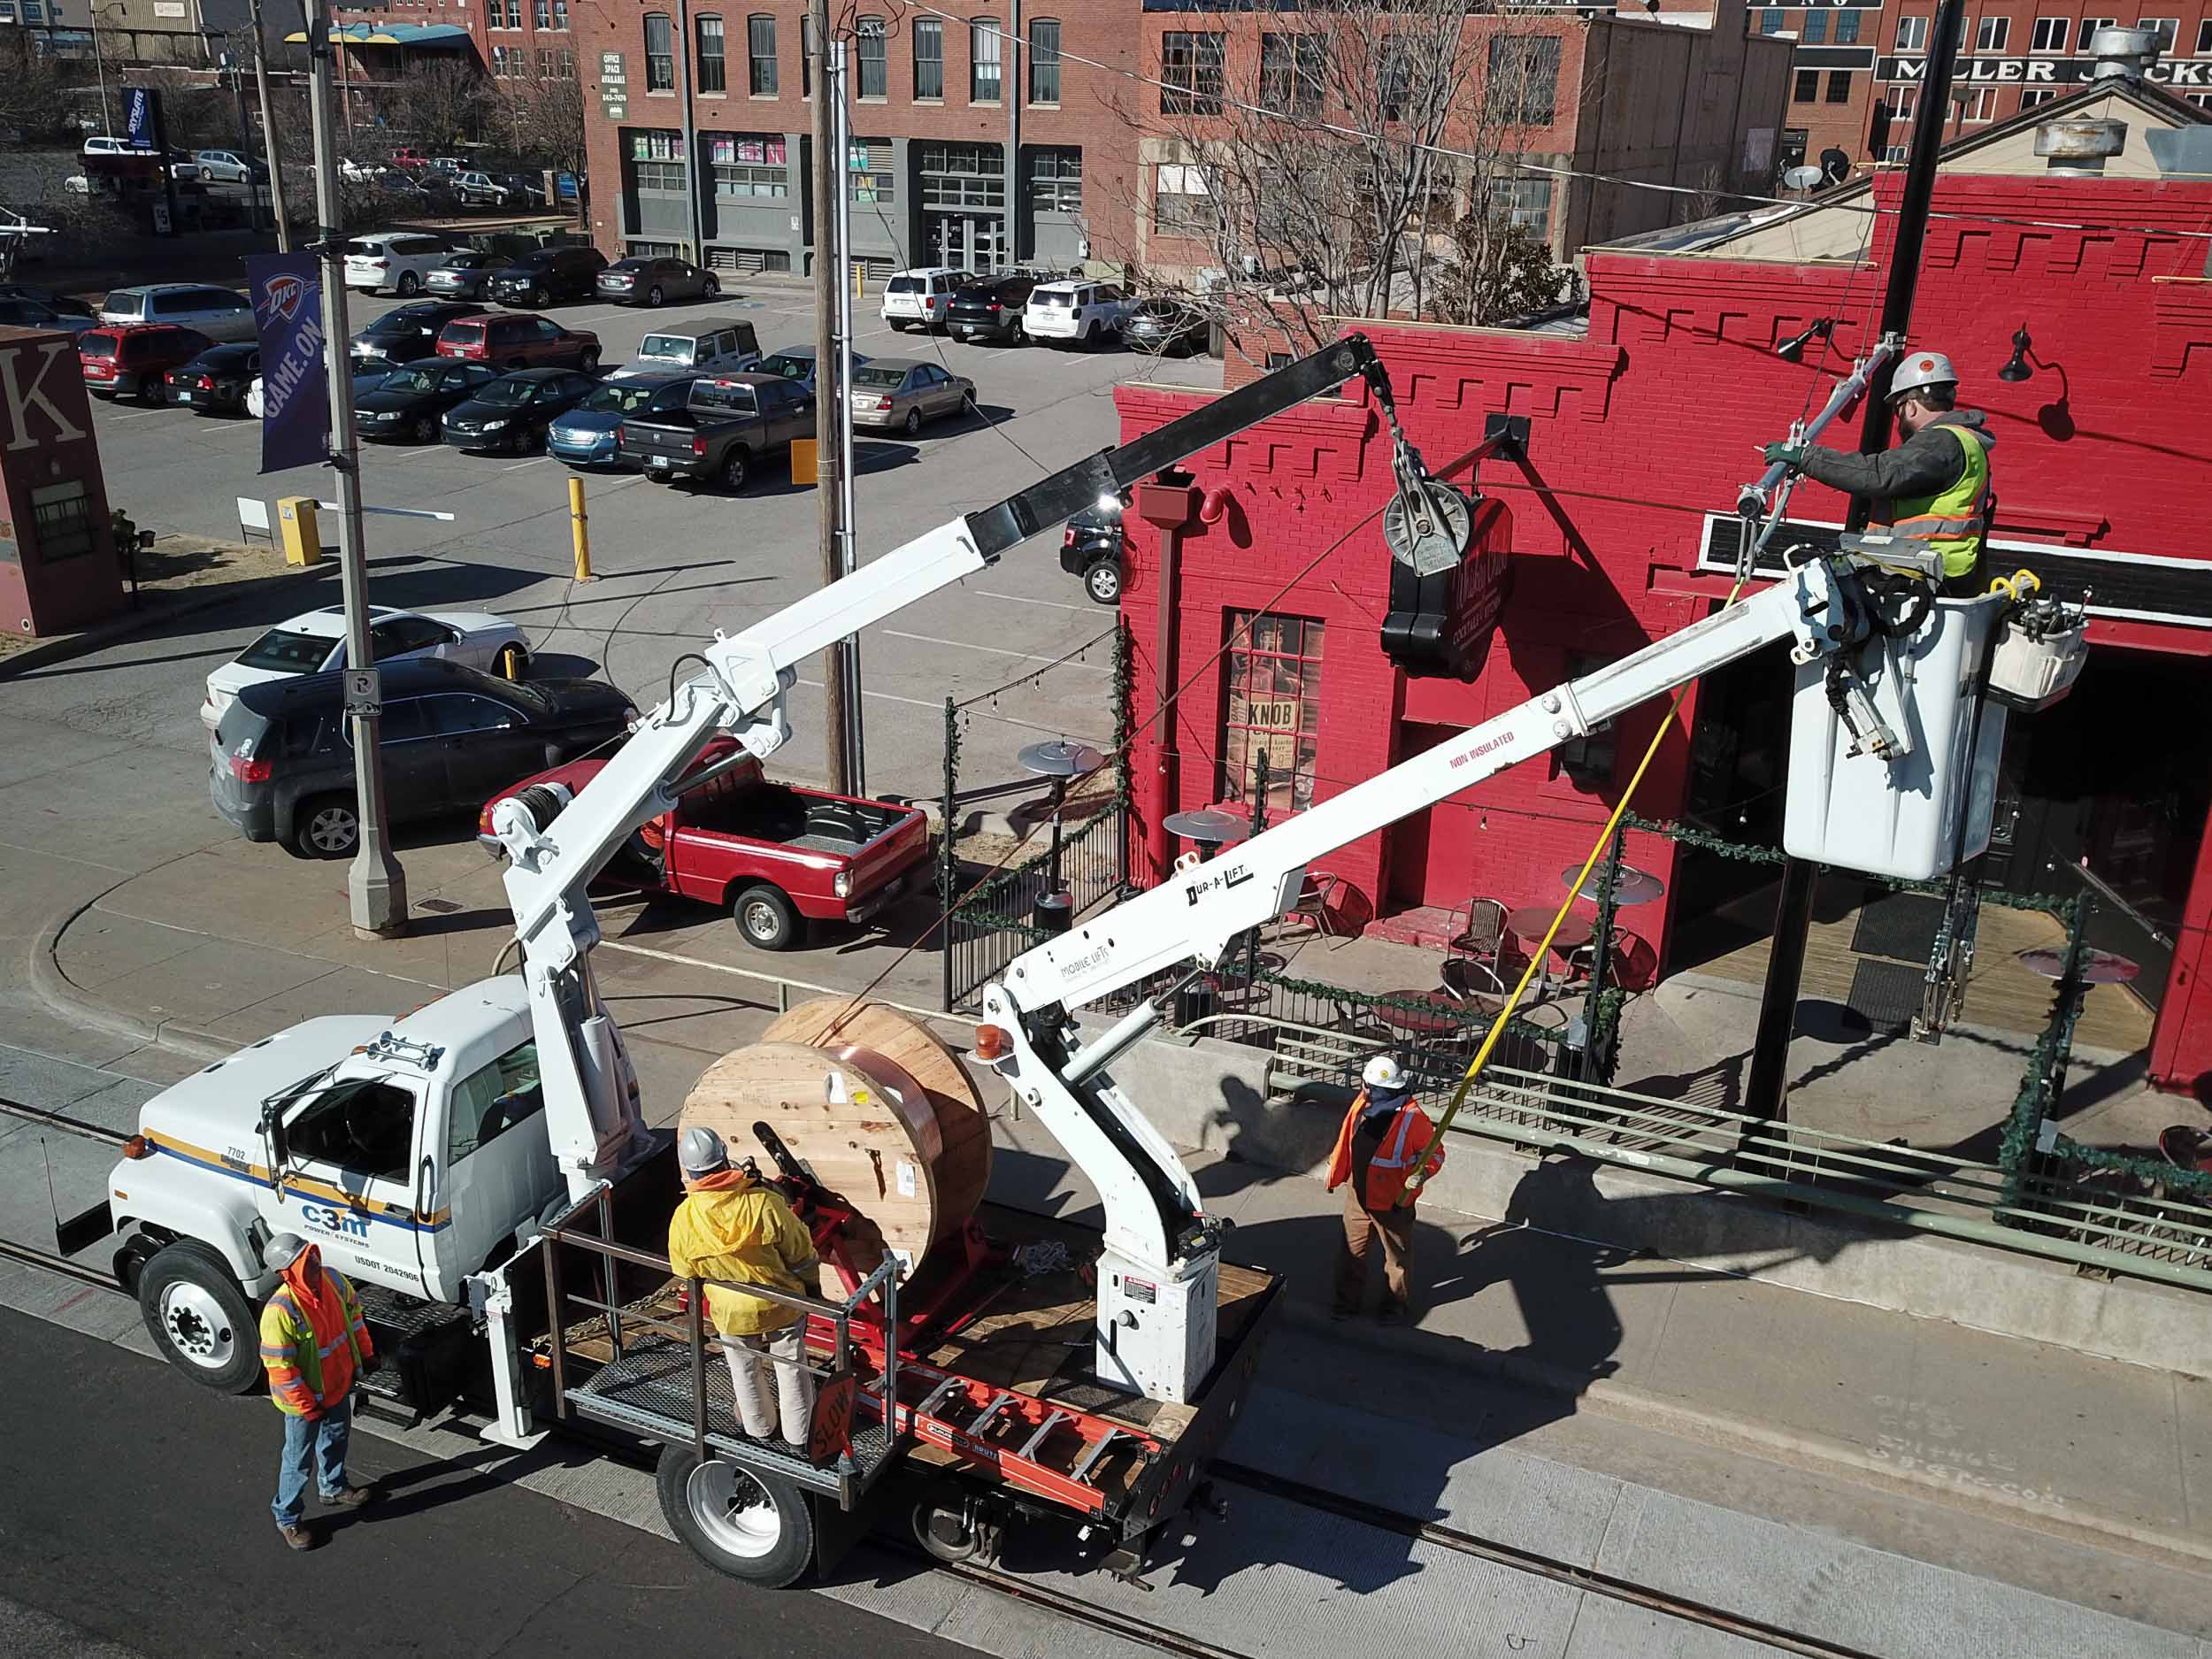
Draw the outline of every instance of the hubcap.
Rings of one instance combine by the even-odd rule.
[[[228,1363],[237,1348],[236,1336],[227,1316],[213,1296],[199,1285],[181,1282],[167,1286],[161,1294],[160,1310],[163,1325],[173,1345],[190,1363],[202,1369],[218,1370]]]
[[[1090,580],[1091,588],[1094,596],[1102,601],[1109,601],[1118,597],[1118,577],[1110,570],[1101,569],[1093,572]]]
[[[687,1481],[687,1502],[702,1531],[717,1547],[733,1555],[752,1560],[764,1556],[775,1548],[781,1537],[781,1520],[772,1498],[754,1476],[733,1464],[715,1459],[697,1465]]]
[[[777,917],[773,908],[765,902],[757,900],[745,906],[744,918],[746,930],[754,936],[764,939],[772,937],[777,929]]]
[[[352,810],[338,807],[326,807],[316,812],[311,819],[309,833],[311,841],[319,849],[327,852],[340,852],[352,845],[357,833],[357,820]]]

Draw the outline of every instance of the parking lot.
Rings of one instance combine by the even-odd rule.
[[[741,496],[657,484],[627,473],[586,475],[595,581],[572,582],[565,465],[549,457],[469,455],[437,445],[368,444],[363,457],[364,497],[371,506],[449,511],[452,522],[371,516],[366,533],[374,601],[396,606],[485,608],[513,618],[533,636],[539,673],[604,673],[646,707],[664,695],[671,663],[718,628],[733,633],[818,583],[816,500],[780,460],[764,467]],[[1133,378],[1197,386],[1219,378],[1210,361],[966,344],[884,326],[874,293],[864,301],[856,349],[872,356],[934,359],[975,381],[979,411],[926,427],[918,438],[858,442],[857,533],[864,560],[951,516],[990,503],[1051,470],[1118,441],[1112,388]],[[1111,622],[1056,565],[1057,534],[1035,541],[963,588],[918,605],[863,639],[869,792],[931,793],[940,781],[942,699],[975,695],[1068,653]],[[329,473],[317,468],[260,476],[258,423],[127,403],[95,405],[111,500],[144,527],[220,538],[238,534],[238,496],[333,495]],[[204,753],[196,710],[205,671],[284,614],[336,598],[334,566],[323,578],[255,596],[235,615],[204,613],[155,650],[142,640],[87,658],[76,674],[34,677],[9,689],[7,710],[111,733],[117,720],[165,748]],[[1106,656],[1097,651],[995,710],[985,705],[966,741],[966,777],[976,781],[1015,777],[1014,752],[1041,736],[1106,737]],[[557,322],[599,334],[606,367],[621,365],[648,331],[714,314],[750,321],[764,350],[813,341],[811,292],[797,283],[757,283],[709,302],[649,311],[586,303],[549,308]],[[821,777],[823,733],[818,685],[808,675],[791,701],[796,737],[773,770],[801,781]],[[349,322],[355,329],[399,302],[355,296]],[[102,693],[91,702],[86,669],[97,665]]]

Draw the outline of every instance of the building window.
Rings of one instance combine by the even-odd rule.
[[[1893,124],[1912,119],[1916,111],[1919,88],[1916,85],[1890,85],[1885,91],[1884,101]]]
[[[887,98],[887,32],[886,19],[880,16],[863,16],[857,21],[858,71],[858,96],[864,100],[881,101]]]
[[[1561,52],[1559,38],[1548,35],[1495,35],[1490,40],[1485,108],[1486,116],[1522,126],[1548,126],[1555,119],[1556,86]]]
[[[2197,56],[2212,56],[2212,17],[2200,21],[2197,33],[2194,51]]]
[[[1930,19],[1926,16],[1899,16],[1897,22],[1894,50],[1901,53],[1924,51],[1928,38]]]
[[[684,154],[680,133],[664,130],[632,130],[629,134],[629,153],[634,187],[642,191],[680,195],[686,188]]]
[[[1201,166],[1164,164],[1156,168],[1154,225],[1160,235],[1210,239],[1217,227],[1217,217]]]
[[[1228,612],[1219,798],[1224,803],[1249,802],[1261,757],[1268,762],[1267,811],[1296,811],[1312,805],[1317,749],[1319,696],[1325,626],[1319,620],[1235,611]]]
[[[953,211],[982,209],[1002,211],[1006,205],[1002,146],[991,144],[928,143],[919,146],[920,190],[923,208]]]
[[[718,196],[743,198],[784,199],[791,194],[786,142],[781,137],[764,135],[713,135],[707,140]]]
[[[34,488],[31,492],[34,527],[33,542],[42,563],[50,564],[89,553],[93,549],[93,526],[88,494],[81,480]]]
[[[1028,102],[1033,104],[1056,105],[1062,101],[1061,23],[1056,19],[1039,18],[1030,23],[1028,54]]]
[[[1811,103],[1817,99],[1820,78],[1818,70],[1799,70],[1795,72],[1792,100],[1796,103]]]
[[[1826,42],[1830,14],[1824,11],[1816,10],[1807,12],[1801,26],[1800,39],[1806,43],[1821,43]]]
[[[1319,117],[1327,36],[1313,32],[1289,34],[1271,31],[1263,35],[1261,44],[1261,103],[1269,111],[1309,119]]]
[[[1760,33],[1764,35],[1777,35],[1784,33],[1785,22],[1785,12],[1778,8],[1767,8],[1763,10],[1761,16]]]
[[[749,88],[750,95],[756,96],[775,96],[779,90],[775,18],[769,14],[752,14],[748,19]]]
[[[802,97],[811,97],[811,74],[814,63],[815,49],[810,12],[802,12],[800,19],[802,42]]]
[[[2082,50],[2088,51],[2092,38],[2098,30],[2116,26],[2116,19],[2109,18],[2084,18],[2078,36]]]
[[[2201,109],[2212,110],[2212,93],[2196,92],[2185,94],[2186,101]]]
[[[1975,50],[1985,53],[2001,53],[2005,50],[2008,39],[2009,18],[2003,16],[1986,16],[1979,19],[1977,29]]]
[[[855,140],[849,145],[847,160],[849,197],[855,204],[877,206],[891,204],[895,199],[895,177],[892,143],[887,140]]]
[[[1825,102],[1832,104],[1848,104],[1852,96],[1852,76],[1849,71],[1831,71],[1828,75]]]
[[[917,101],[941,102],[944,95],[944,55],[942,19],[918,17],[911,22],[914,82],[913,96]]]
[[[575,54],[572,50],[563,50],[558,52],[557,70],[559,78],[565,81],[573,81],[576,77]]]
[[[1002,101],[1002,29],[997,19],[979,18],[972,19],[970,27],[971,71],[970,102],[988,104]]]
[[[2032,30],[2031,50],[2039,53],[2063,53],[2068,48],[2071,19],[2062,17],[2039,17],[2034,20]]]
[[[1386,123],[1404,121],[1409,116],[1412,95],[1414,67],[1411,46],[1406,42],[1386,35],[1380,44],[1377,56],[1376,105],[1380,119]]]
[[[1540,242],[1549,242],[1551,213],[1555,181],[1548,178],[1522,178],[1514,179],[1509,187],[1507,217],[1509,225]]]
[[[1081,151],[1078,148],[1039,148],[1032,153],[1030,173],[1031,202],[1033,211],[1073,216],[1081,212]]]
[[[1994,119],[1999,90],[1993,87],[1985,86],[1971,89],[1970,95],[1964,104],[1961,118],[1963,122],[1970,124],[1985,123]]]
[[[1164,115],[1218,116],[1222,110],[1225,35],[1221,34],[1171,31],[1163,34],[1163,62],[1161,110]]]
[[[720,95],[726,92],[726,42],[723,18],[714,14],[699,14],[695,20],[697,59],[696,69],[696,88],[701,94]]]
[[[675,84],[672,20],[667,13],[647,13],[643,19],[643,28],[648,92],[672,91]]]
[[[503,7],[499,0],[491,0],[488,12],[488,27],[517,29],[521,27],[521,0],[504,0]]]
[[[2157,50],[2162,54],[2170,54],[2174,49],[2178,29],[2178,19],[2175,18],[2144,18],[2138,20],[2137,27],[2152,31],[2154,35]]]
[[[553,27],[555,31],[567,31],[570,27],[568,0],[553,0]]]
[[[2032,88],[2022,90],[2021,108],[2024,111],[2051,101],[2057,96],[2056,88]]]
[[[533,0],[533,23],[534,29],[548,30],[551,27],[551,19],[549,0]]]
[[[1836,44],[1855,44],[1860,38],[1861,15],[1857,10],[1844,10],[1836,14],[1834,39]]]

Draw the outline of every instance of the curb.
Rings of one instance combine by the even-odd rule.
[[[1583,1403],[1604,1416],[1686,1440],[1869,1485],[1909,1489],[1916,1495],[1931,1494],[1948,1506],[2072,1542],[2108,1549],[2116,1540],[2168,1558],[2200,1572],[2212,1562],[2212,1540],[2142,1525],[2093,1510],[2072,1509],[2060,1515],[2040,1502],[1992,1488],[1968,1486],[1941,1475],[1885,1460],[1841,1440],[1748,1421],[1601,1378],[1594,1379],[1518,1355],[1464,1344],[1473,1351],[1458,1363],[1475,1373]],[[1411,1338],[1432,1333],[1385,1334],[1383,1328],[1364,1321],[1348,1326],[1311,1308],[1291,1302],[1283,1309],[1286,1322],[1303,1332],[1434,1363],[1434,1356],[1420,1354]]]
[[[57,952],[63,935],[88,910],[134,878],[127,878],[72,909],[64,916],[42,928],[30,947],[29,978],[35,996],[57,1014],[90,1027],[168,1048],[196,1058],[211,1061],[228,1057],[240,1045],[180,1021],[150,1021],[73,983],[59,967]]]
[[[135,608],[123,615],[76,634],[58,637],[0,658],[0,681],[6,681],[36,669],[91,653],[161,621],[212,609],[234,597],[230,590],[244,583],[207,584],[194,595],[151,609]],[[301,574],[311,573],[318,566],[303,567]]]

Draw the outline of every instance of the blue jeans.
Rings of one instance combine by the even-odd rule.
[[[309,1477],[311,1451],[314,1454],[316,1484],[319,1494],[328,1499],[346,1488],[346,1461],[350,1424],[350,1399],[329,1406],[314,1422],[288,1413],[284,1416],[284,1437],[276,1497],[271,1509],[280,1527],[297,1525],[303,1518],[305,1491]]]

